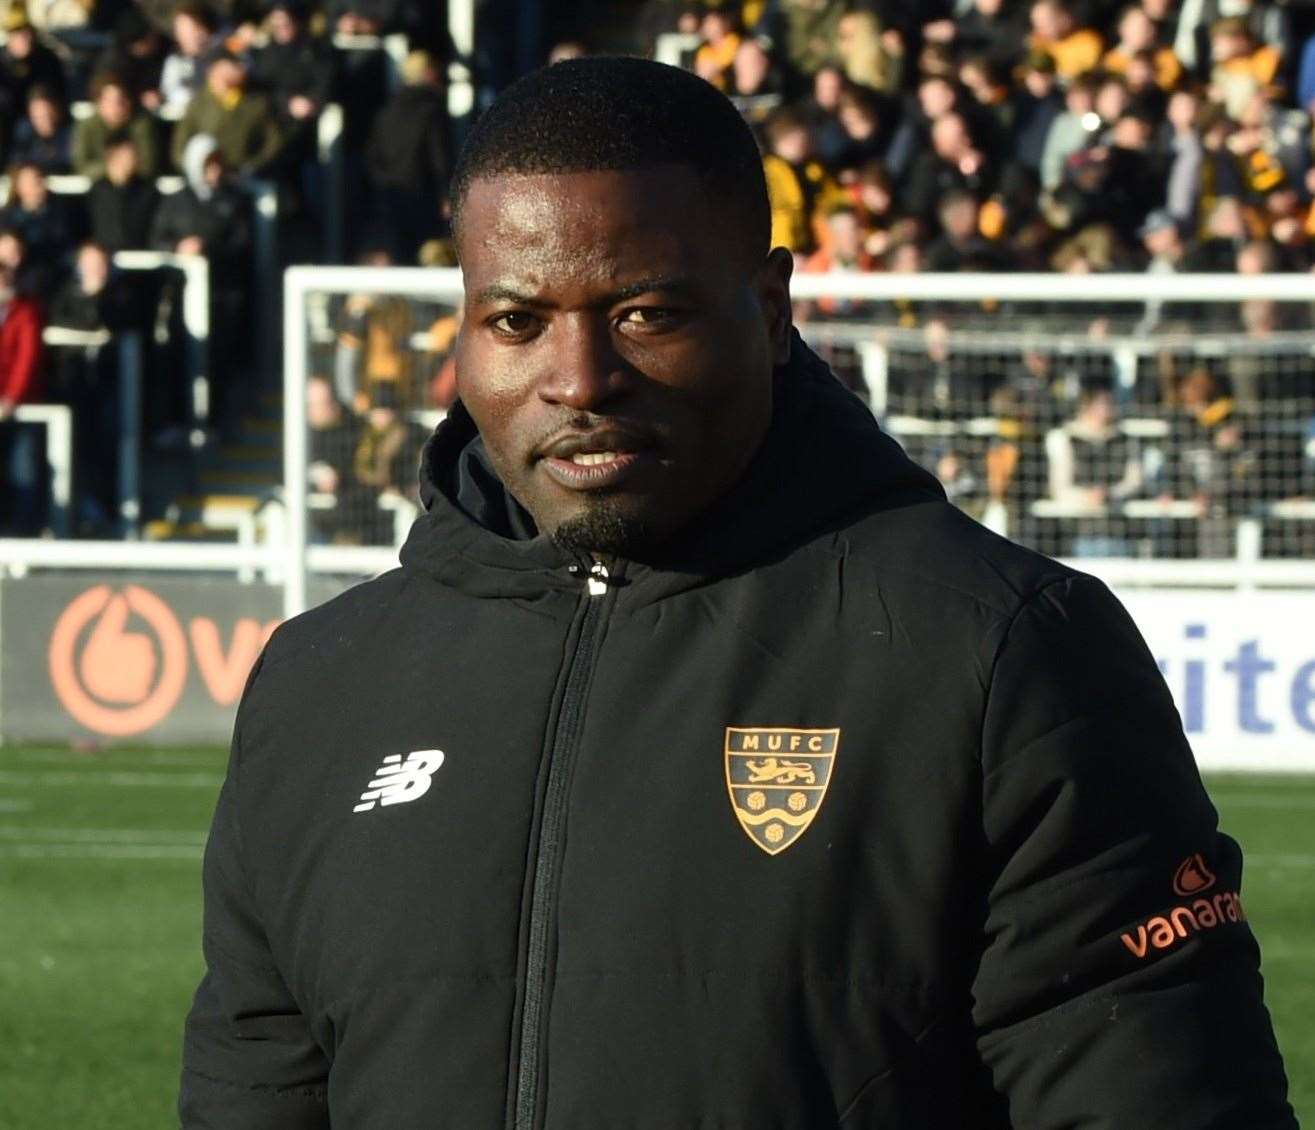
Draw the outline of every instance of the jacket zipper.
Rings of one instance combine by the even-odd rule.
[[[578,639],[569,663],[561,706],[552,740],[531,893],[525,985],[521,1013],[519,1050],[514,1109],[514,1130],[532,1130],[536,1125],[543,1053],[541,1047],[548,994],[551,932],[555,921],[556,889],[570,780],[600,628],[604,621],[605,607],[611,574],[602,562],[594,562],[587,572],[584,612]],[[572,573],[584,571],[573,565]]]

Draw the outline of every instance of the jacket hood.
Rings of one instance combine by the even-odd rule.
[[[773,560],[806,541],[872,511],[945,498],[937,479],[914,463],[878,425],[868,409],[838,381],[795,332],[789,363],[777,369],[773,418],[760,449],[738,485],[640,566],[627,566],[627,577],[636,582],[668,576],[663,588],[681,588]],[[567,568],[575,559],[536,530],[532,519],[497,478],[471,416],[458,401],[425,446],[420,469],[420,496],[425,509],[402,549],[403,565],[438,573],[445,582],[488,595],[523,595],[546,588],[579,588]]]
[[[205,164],[219,148],[217,140],[212,136],[205,134],[197,134],[188,141],[183,152],[182,165],[186,181],[195,194],[202,200],[208,199],[212,190],[205,180],[204,175]]]

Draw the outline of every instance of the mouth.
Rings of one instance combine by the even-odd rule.
[[[560,437],[546,445],[539,454],[538,463],[555,483],[570,490],[581,491],[599,490],[621,486],[645,468],[656,462],[656,454],[648,440],[628,431],[605,429],[597,432],[572,434]]]

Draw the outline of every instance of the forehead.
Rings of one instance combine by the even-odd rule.
[[[698,275],[725,265],[730,256],[726,220],[695,171],[690,167],[670,165],[638,170],[485,176],[472,180],[461,209],[459,251],[468,291],[473,292],[507,276],[542,287],[615,282],[620,276],[641,272],[646,275]]]

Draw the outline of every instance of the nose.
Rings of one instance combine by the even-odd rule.
[[[597,411],[624,393],[631,383],[631,369],[617,348],[606,314],[587,311],[558,318],[546,372],[539,385],[538,394],[545,402],[562,405],[577,411]]]

